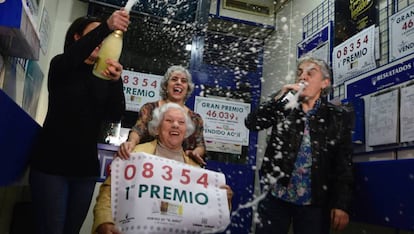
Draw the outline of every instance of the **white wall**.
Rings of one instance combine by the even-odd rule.
[[[265,44],[265,54],[263,72],[262,98],[265,97],[281,88],[283,84],[289,83],[295,81],[296,55],[297,52],[296,47],[298,42],[302,41],[302,19],[305,16],[323,2],[322,0],[311,0],[303,1],[291,0],[276,14],[276,30],[271,36],[266,39]]]

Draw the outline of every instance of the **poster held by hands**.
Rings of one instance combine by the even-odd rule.
[[[218,230],[224,231],[230,221],[230,216],[226,190],[218,188],[226,183],[224,174],[192,166],[172,160],[144,153],[132,153],[129,160],[123,160],[116,158],[113,162],[111,168],[111,200],[113,215],[116,225],[124,234],[135,233],[200,233]]]

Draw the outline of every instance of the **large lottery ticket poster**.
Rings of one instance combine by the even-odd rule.
[[[218,188],[226,182],[223,174],[192,166],[179,162],[144,153],[133,153],[128,161],[117,158],[113,161],[111,168],[111,197],[113,216],[116,224],[123,234],[170,233],[209,233],[219,230],[223,231],[230,222],[230,217],[227,199],[226,190]]]

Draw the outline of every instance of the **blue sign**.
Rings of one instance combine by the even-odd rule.
[[[351,99],[363,96],[399,84],[410,80],[414,78],[414,58],[407,61],[402,62],[381,71],[368,77],[359,80],[350,84],[346,85],[347,93],[347,98]]]
[[[0,3],[0,27],[20,28],[21,24],[22,12],[22,1],[18,1],[14,0],[16,1],[6,1],[2,3]]]
[[[328,42],[331,44],[331,34],[332,22],[330,22],[330,23],[320,30],[319,32],[315,33],[307,38],[301,42],[298,43],[297,48],[297,58],[299,58],[305,54],[310,52],[314,50],[324,44]],[[333,51],[332,50],[331,45],[329,45],[329,52]],[[328,64],[330,61],[330,57],[329,59]]]
[[[0,187],[12,185],[22,179],[29,165],[29,160],[32,148],[33,145],[41,128],[38,123],[34,120],[12,99],[2,90],[0,88],[0,109],[2,114],[0,114],[0,146],[1,150],[0,159],[1,162],[0,167]]]

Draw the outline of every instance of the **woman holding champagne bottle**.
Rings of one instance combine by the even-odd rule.
[[[48,76],[48,83],[49,99],[47,115],[35,146],[31,160],[30,182],[32,199],[34,210],[36,233],[41,234],[57,233],[64,234],[78,234],[87,214],[93,194],[96,180],[99,175],[99,163],[97,153],[97,139],[102,121],[119,121],[125,109],[125,102],[121,77],[122,66],[118,61],[111,59],[106,59],[107,68],[100,73],[108,79],[97,78],[92,72],[102,41],[114,30],[126,31],[129,24],[129,14],[122,9],[115,11],[105,22],[93,17],[82,17],[75,20],[67,30],[64,46],[64,52],[56,56],[51,60]]]

